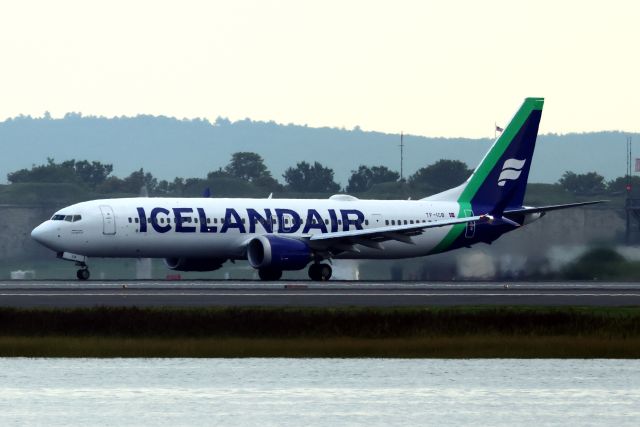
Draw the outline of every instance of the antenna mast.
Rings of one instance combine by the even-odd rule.
[[[630,189],[632,172],[632,166],[633,162],[632,157],[632,138],[631,136],[627,136],[626,141],[627,151],[626,156],[627,154],[627,169],[626,173],[627,181],[627,191],[631,190]]]
[[[400,142],[400,146],[399,144],[400,150],[400,180],[402,183],[403,179],[403,150],[404,146],[403,141],[403,133],[401,130]]]

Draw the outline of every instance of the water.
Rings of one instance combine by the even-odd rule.
[[[637,425],[640,421],[640,360],[451,360],[343,359],[0,359],[0,425],[86,426],[91,425],[259,425],[264,426],[405,425],[568,425]]]

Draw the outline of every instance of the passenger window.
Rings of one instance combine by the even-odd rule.
[[[130,216],[128,219],[129,224],[130,223],[132,223],[132,219]]]
[[[414,224],[414,221],[412,220],[410,220],[410,224]]]
[[[404,224],[407,225],[407,220],[404,220]]]
[[[385,225],[389,226],[387,225],[389,225],[389,220],[385,220]]]
[[[323,220],[325,221],[325,225],[329,225],[329,220],[327,219]]]
[[[210,224],[211,223],[211,219],[209,218],[207,218],[207,224]]]
[[[139,218],[135,218],[135,222],[136,224],[139,223]]]
[[[342,221],[340,220],[338,220],[338,225],[342,225]]]
[[[391,220],[391,224],[394,225],[395,225],[395,220]]]
[[[369,221],[367,220],[365,220],[365,225],[369,226],[367,225],[369,225]]]
[[[217,224],[217,218],[214,218],[214,224]]]

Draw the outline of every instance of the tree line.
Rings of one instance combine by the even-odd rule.
[[[402,197],[406,194],[430,195],[457,186],[466,180],[472,172],[465,163],[455,160],[439,160],[418,170],[405,180],[401,180],[399,173],[384,166],[371,166],[361,165],[353,171],[344,189],[334,181],[334,171],[318,162],[311,163],[302,161],[286,169],[282,176],[284,184],[274,178],[259,154],[251,152],[235,152],[225,167],[209,172],[205,178],[176,178],[172,181],[160,180],[142,168],[123,178],[112,175],[114,165],[93,161],[71,159],[57,164],[53,158],[48,158],[46,163],[8,173],[7,178],[10,184],[27,183],[68,183],[77,185],[98,193],[111,194],[139,194],[143,186],[151,196],[197,196],[202,194],[205,188],[211,188],[212,195],[234,195],[243,196],[262,195],[267,192],[299,194],[306,193],[336,193],[343,190],[353,194],[363,194],[392,193]],[[629,190],[628,186],[640,189],[640,177],[620,177],[607,183],[603,177],[595,172],[579,174],[567,170],[556,184],[576,196],[587,196],[608,193],[622,193]]]

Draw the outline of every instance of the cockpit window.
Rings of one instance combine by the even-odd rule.
[[[50,219],[53,221],[59,221],[76,222],[81,221],[82,217],[81,215],[66,215],[56,214]]]

